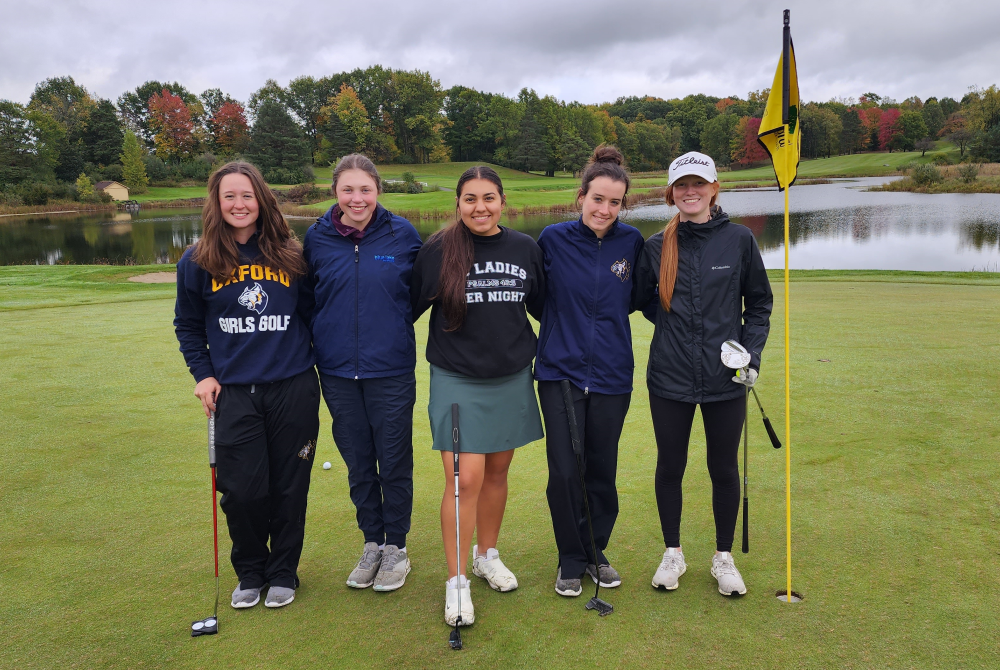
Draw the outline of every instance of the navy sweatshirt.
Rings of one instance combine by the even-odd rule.
[[[181,351],[196,382],[213,376],[223,385],[261,384],[283,380],[306,371],[315,365],[304,306],[300,301],[300,281],[291,281],[286,272],[268,267],[258,258],[257,233],[244,245],[239,245],[241,265],[226,282],[219,283],[191,259],[194,247],[186,250],[177,266],[177,293],[174,324]]]
[[[559,381],[565,379],[587,393],[623,394],[632,392],[634,364],[629,316],[633,285],[633,272],[645,241],[637,228],[616,221],[601,240],[580,220],[550,225],[543,229],[537,241],[543,252],[546,281],[546,296],[539,332],[538,350],[535,365],[535,378],[540,381]]]
[[[303,250],[309,267],[309,275],[305,281],[308,300],[313,301],[311,327],[318,368],[321,373],[343,378],[362,379],[394,376],[414,371],[416,363],[416,347],[410,297],[410,280],[414,261],[422,243],[418,231],[405,219],[397,216],[378,205],[361,239],[356,241],[343,236],[336,229],[331,219],[332,208],[307,231]]]

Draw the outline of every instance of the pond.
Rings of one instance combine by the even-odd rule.
[[[865,187],[884,182],[886,178],[865,178],[792,188],[790,195],[790,263],[794,269],[866,269],[948,271],[1000,271],[1000,194],[925,194],[866,192]],[[123,212],[80,215],[49,215],[0,218],[0,264],[113,263],[174,263],[200,233],[200,209],[158,209],[127,213]],[[783,195],[775,190],[724,191],[719,202],[735,222],[748,226],[756,234],[767,268],[783,268]],[[625,217],[648,237],[662,227],[674,211],[664,205],[638,207]],[[515,216],[504,223],[536,237],[545,225],[570,218],[566,215]],[[442,221],[421,221],[418,227],[424,238],[446,222]],[[289,222],[301,238],[313,219],[297,218]]]

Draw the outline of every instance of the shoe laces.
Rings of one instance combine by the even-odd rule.
[[[720,575],[738,575],[738,572],[732,559],[732,558],[727,557],[715,561],[716,572]]]
[[[394,552],[388,552],[382,555],[381,569],[387,571],[392,571],[399,558],[400,558],[401,552],[398,551]]]
[[[671,570],[680,571],[682,563],[682,556],[679,552],[675,554],[665,554],[659,567],[664,570]]]
[[[365,549],[361,558],[357,566],[363,569],[371,569],[378,558],[379,553],[379,549]]]

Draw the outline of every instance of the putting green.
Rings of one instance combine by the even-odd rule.
[[[5,383],[0,412],[0,539],[4,597],[0,602],[5,644],[0,668],[359,667],[626,667],[983,668],[995,666],[997,501],[1000,388],[990,372],[1000,368],[1000,276],[798,272],[793,287],[793,404],[794,588],[807,596],[801,605],[780,605],[773,593],[784,586],[784,453],[772,449],[753,408],[750,462],[751,554],[735,554],[750,591],[742,600],[723,599],[709,574],[714,535],[703,432],[696,422],[686,481],[682,536],[689,569],[675,592],[654,591],[648,583],[663,551],[653,491],[655,451],[643,378],[651,326],[635,315],[636,389],[622,442],[618,480],[622,507],[609,555],[624,578],[621,588],[603,593],[616,612],[604,619],[582,609],[587,598],[565,599],[554,593],[555,551],[545,500],[544,445],[525,446],[514,459],[500,551],[522,586],[504,595],[473,582],[477,624],[463,632],[465,651],[451,652],[442,618],[445,571],[438,514],[444,478],[440,458],[430,451],[427,418],[427,365],[420,356],[415,421],[415,505],[408,545],[414,568],[402,590],[388,594],[350,590],[343,583],[362,549],[342,463],[330,436],[330,419],[324,408],[317,462],[332,461],[332,470],[314,469],[297,601],[284,610],[232,611],[227,603],[234,579],[225,529],[220,540],[223,570],[219,636],[191,639],[187,626],[211,613],[213,592],[210,506],[205,425],[173,334],[171,286],[128,283],[126,277],[159,268],[1,268],[0,283],[19,298],[4,304],[0,365]],[[781,292],[773,274],[777,300],[758,390],[779,434],[783,433]],[[426,317],[416,325],[423,352]]]

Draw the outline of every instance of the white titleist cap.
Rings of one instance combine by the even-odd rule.
[[[718,181],[715,163],[710,156],[697,152],[689,152],[674,160],[669,166],[668,179],[668,187],[681,177],[692,175],[701,177],[710,183]]]

